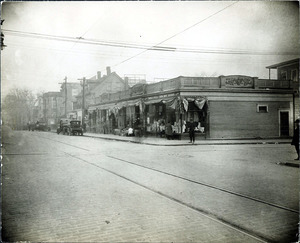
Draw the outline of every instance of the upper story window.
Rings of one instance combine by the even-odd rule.
[[[298,79],[298,74],[297,69],[295,69],[291,71],[291,80],[295,82],[296,82],[300,79]]]
[[[287,80],[287,71],[281,71],[280,76],[280,80]]]

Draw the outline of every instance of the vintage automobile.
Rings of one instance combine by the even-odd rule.
[[[65,136],[65,134],[70,135],[83,135],[83,129],[81,125],[81,121],[77,120],[63,119],[60,120],[60,125],[57,130],[57,134],[61,133],[62,132]]]
[[[28,129],[32,131],[36,131],[34,130],[41,131],[49,131],[51,130],[49,126],[44,122],[38,121],[38,122],[31,124],[30,124]]]
[[[59,127],[57,129],[57,134],[60,134],[62,131],[63,135],[69,132],[70,119],[61,119],[59,125]]]
[[[83,133],[83,128],[81,124],[81,121],[77,120],[71,120],[70,123],[70,134],[68,135],[81,135],[82,137]]]

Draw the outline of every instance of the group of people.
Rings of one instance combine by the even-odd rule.
[[[190,141],[190,143],[195,143],[195,131],[197,126],[196,124],[198,123],[193,122],[192,118],[189,123],[186,126],[186,127],[188,130]],[[173,128],[169,120],[166,125],[163,125],[163,130],[162,130],[168,140],[173,139],[174,135],[173,130]],[[162,132],[161,135],[162,137]]]
[[[298,156],[295,160],[299,160],[299,129],[300,121],[298,118],[295,122],[296,126],[292,140],[291,145],[294,145]],[[166,125],[163,123],[160,124],[160,133],[161,137],[164,133],[168,140],[173,139],[173,129],[170,121],[168,121]],[[187,124],[186,128],[188,129],[190,141],[188,142],[194,144],[195,142],[195,132],[196,126],[197,128],[195,121],[194,123],[192,118],[188,124]],[[134,129],[128,125],[126,129],[126,135],[129,136],[134,136]]]

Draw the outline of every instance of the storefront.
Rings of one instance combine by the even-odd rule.
[[[90,116],[92,123],[96,125],[95,132],[121,134],[121,130],[131,127],[135,129],[137,135],[152,136],[163,136],[164,127],[167,122],[171,123],[174,135],[180,138],[187,138],[188,128],[192,122],[196,127],[196,132],[200,138],[245,138],[290,136],[293,132],[292,128],[293,120],[293,92],[289,88],[287,81],[279,81],[271,83],[266,80],[242,76],[222,76],[217,78],[199,78],[180,77],[154,84],[142,85],[132,89],[124,95],[119,92],[120,98],[114,98],[93,106],[89,110],[99,110]]]

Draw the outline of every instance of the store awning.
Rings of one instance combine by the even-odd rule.
[[[177,98],[175,97],[159,97],[161,98],[145,99],[144,102],[146,105],[158,103],[167,103],[174,100],[175,99]]]
[[[182,101],[184,109],[186,112],[188,109],[188,102],[194,102],[195,105],[201,110],[202,110],[207,101],[207,99],[203,97],[182,97]]]
[[[88,108],[89,113],[91,111],[93,111],[97,109],[97,107],[93,106],[89,107]]]
[[[134,100],[130,100],[126,102],[128,104],[125,104],[129,107],[130,106],[137,106],[138,102],[140,102],[140,99],[136,99]]]

